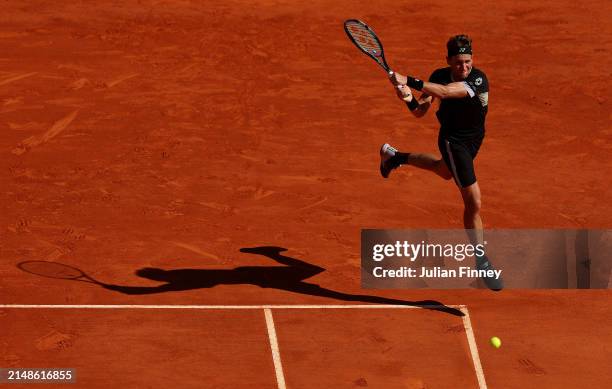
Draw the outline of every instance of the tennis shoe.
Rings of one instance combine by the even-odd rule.
[[[385,144],[381,146],[380,153],[381,162],[380,163],[380,172],[383,178],[387,178],[392,170],[400,166],[397,154],[398,150],[393,147],[389,144],[385,143]]]
[[[494,291],[499,291],[503,289],[504,285],[503,280],[500,274],[500,278],[495,278],[495,276],[488,277],[483,275],[482,279],[488,288]],[[476,266],[477,270],[495,270],[491,262],[487,256],[476,256]]]

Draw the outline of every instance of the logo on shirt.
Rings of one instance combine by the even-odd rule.
[[[475,80],[475,85],[478,86],[480,86],[481,85],[483,80],[481,79],[483,78],[479,77]]]

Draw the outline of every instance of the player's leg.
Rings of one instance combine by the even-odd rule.
[[[432,154],[424,153],[404,153],[405,164],[409,165],[414,166],[421,169],[428,170],[447,180],[452,179],[452,175],[448,169],[442,158],[436,156]]]
[[[432,154],[426,153],[408,153],[399,151],[388,144],[384,144],[381,148],[380,152],[381,160],[380,168],[381,174],[384,178],[387,178],[392,170],[397,168],[402,165],[410,165],[422,169],[430,171],[447,180],[451,179],[452,175],[448,168],[442,159]]]
[[[476,178],[473,160],[478,149],[474,150],[469,143],[458,142],[445,139],[441,139],[439,143],[440,150],[451,174],[460,190],[464,205],[463,220],[464,226],[472,244],[482,244],[483,240],[482,225],[482,221],[480,216],[481,202],[481,192]]]
[[[483,223],[480,215],[481,205],[481,193],[476,178],[473,161],[478,151],[481,140],[472,143],[468,142],[456,142],[444,139],[441,143],[441,149],[446,150],[443,154],[455,181],[459,188],[461,193],[464,205],[464,209],[463,220],[465,229],[470,241],[474,245],[484,245]],[[476,256],[475,260],[477,269],[487,271],[494,270],[492,263],[486,255],[481,256]],[[501,290],[503,287],[503,280],[491,276],[482,278],[486,285],[493,290]]]
[[[460,189],[464,204],[464,213],[463,215],[464,227],[472,245],[484,247],[484,236],[482,219],[480,215],[481,203],[481,195],[478,183],[474,183]],[[476,255],[475,260],[477,270],[493,271],[495,269],[488,256],[486,255]],[[482,278],[487,287],[496,291],[503,289],[503,279],[490,276]]]
[[[463,222],[464,226],[472,244],[482,244],[484,240],[482,231],[483,227],[482,220],[480,216],[481,204],[481,192],[476,178],[473,160],[478,150],[479,144],[478,142],[475,147],[469,142],[458,142],[445,139],[441,139],[439,143],[440,149],[446,163],[460,191],[464,203]]]
[[[483,244],[484,240],[483,233],[483,223],[480,215],[481,205],[481,194],[478,182],[475,182],[467,187],[459,188],[463,199],[464,207],[463,219],[464,227],[466,230],[470,239],[471,243],[475,245],[479,244]]]

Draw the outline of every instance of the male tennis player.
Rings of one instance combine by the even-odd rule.
[[[394,72],[389,78],[396,87],[397,94],[406,104],[414,116],[418,118],[424,116],[436,98],[441,100],[439,109],[436,113],[440,126],[438,145],[442,158],[430,154],[401,152],[386,143],[380,149],[380,171],[383,177],[387,178],[392,170],[402,165],[409,165],[428,170],[447,180],[453,178],[460,190],[464,204],[463,223],[473,245],[483,244],[483,227],[480,215],[481,201],[481,192],[477,181],[473,162],[483,141],[485,133],[485,120],[488,108],[488,82],[485,73],[473,66],[471,39],[465,35],[456,35],[447,41],[447,61],[448,67],[435,70],[427,82]],[[483,278],[489,288],[499,291],[503,286],[502,279]],[[494,269],[486,256],[476,258],[477,269]],[[413,96],[410,88],[423,92],[419,99]]]

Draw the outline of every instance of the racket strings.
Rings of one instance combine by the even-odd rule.
[[[370,53],[379,56],[382,52],[382,48],[379,42],[377,41],[369,30],[363,26],[355,23],[356,24],[348,24],[347,29],[358,45],[364,50]]]

